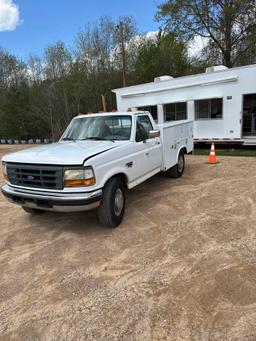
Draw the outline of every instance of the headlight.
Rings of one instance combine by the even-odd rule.
[[[92,167],[85,167],[87,168],[79,169],[69,169],[65,170],[64,175],[64,186],[66,187],[85,186],[91,186],[95,184],[96,182],[95,176]]]
[[[3,161],[2,166],[2,171],[4,179],[7,180],[8,179],[7,172],[7,167],[5,163]]]

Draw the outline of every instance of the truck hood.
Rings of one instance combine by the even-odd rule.
[[[2,161],[6,162],[19,163],[41,164],[60,165],[82,165],[85,161],[87,159],[117,147],[124,143],[122,140],[122,142],[114,141],[116,142],[108,141],[86,141],[68,142],[58,142],[58,143],[30,148],[20,151],[8,154],[3,157]]]

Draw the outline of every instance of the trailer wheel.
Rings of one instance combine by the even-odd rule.
[[[180,152],[178,158],[178,162],[175,166],[168,170],[166,172],[167,175],[174,178],[177,178],[182,176],[185,168],[185,160],[184,153],[182,152]]]
[[[111,178],[106,184],[103,190],[103,194],[102,196],[101,203],[98,209],[98,217],[101,224],[108,227],[117,227],[122,221],[125,209],[125,200],[126,202],[125,194],[125,190],[123,182],[118,178]]]
[[[32,214],[41,214],[45,211],[37,209],[24,206],[22,206],[23,210],[27,213]]]

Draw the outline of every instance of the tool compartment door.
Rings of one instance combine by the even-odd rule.
[[[178,156],[179,152],[182,147],[186,147],[188,153],[193,150],[193,122],[189,121],[177,122],[166,123],[158,126],[161,132],[162,143],[163,147],[163,159],[162,170],[166,170],[172,167],[177,164]]]

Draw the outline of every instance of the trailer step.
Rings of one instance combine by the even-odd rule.
[[[253,137],[244,137],[244,141],[243,145],[246,146],[252,146],[256,145],[256,136],[251,136]]]

